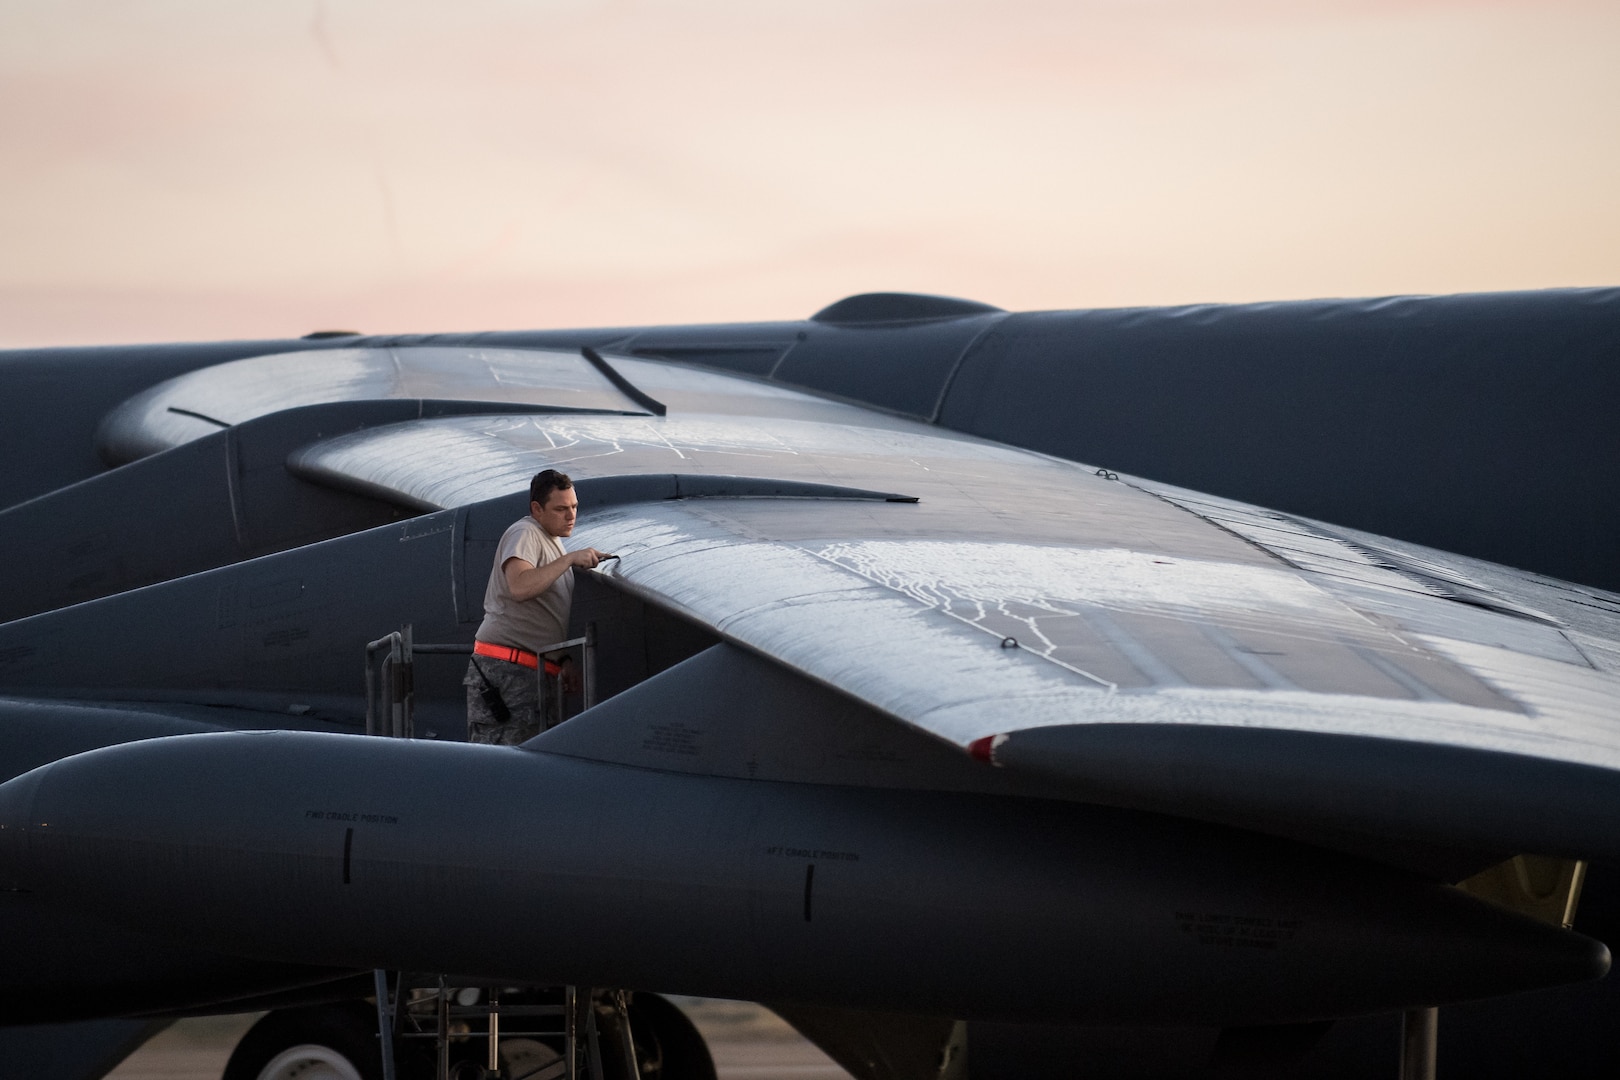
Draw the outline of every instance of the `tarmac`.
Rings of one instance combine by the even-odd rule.
[[[850,1075],[768,1009],[751,1003],[689,998],[675,998],[707,1040],[720,1080],[848,1080]],[[108,1075],[106,1080],[218,1080],[238,1039],[262,1013],[181,1020],[157,1035]]]

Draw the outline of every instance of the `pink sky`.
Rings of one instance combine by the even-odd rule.
[[[201,0],[8,0],[0,19],[0,346],[296,335],[325,326],[391,332],[798,318],[849,292],[879,289],[948,293],[1019,309],[1620,284],[1620,5],[1605,3],[1324,0],[817,0],[467,0],[453,7],[419,0],[212,3]]]

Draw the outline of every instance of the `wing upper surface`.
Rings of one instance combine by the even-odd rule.
[[[514,405],[539,405],[557,409],[640,413],[644,410],[578,353],[557,351],[425,346],[393,348],[359,348],[293,352],[245,358],[208,367],[169,379],[125,401],[105,417],[96,440],[107,460],[128,461],[177,446],[241,422],[291,408],[329,402],[396,399],[447,400]]]
[[[1266,546],[1259,517],[1246,531],[1178,493],[1102,477],[1078,465],[901,422],[754,415],[735,407],[715,414],[673,408],[667,417],[560,416],[447,418],[358,433],[308,447],[290,462],[300,475],[330,483],[361,483],[423,507],[460,505],[512,492],[540,467],[560,467],[580,479],[642,473],[730,474],[811,481],[918,495],[918,506],[763,500],[681,500],[616,507],[582,517],[575,541],[622,554],[612,573],[621,585],[699,620],[741,644],[957,745],[1017,730],[1087,724],[1183,725],[1353,735],[1620,768],[1615,672],[1588,662],[1551,613],[1441,567],[1395,569],[1345,539],[1271,521],[1289,539]],[[1594,628],[1613,641],[1613,620]]]

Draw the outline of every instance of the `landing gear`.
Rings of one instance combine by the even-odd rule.
[[[374,1013],[363,1003],[356,1002],[275,1011],[265,1016],[246,1033],[229,1059],[221,1080],[383,1080]]]

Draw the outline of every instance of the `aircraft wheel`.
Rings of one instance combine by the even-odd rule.
[[[229,1059],[221,1080],[381,1080],[381,1066],[374,1012],[362,1006],[344,1004],[272,1011],[246,1032]]]
[[[639,1074],[643,1080],[716,1080],[716,1070],[707,1046],[698,1030],[681,1010],[667,999],[654,994],[637,993],[629,1005],[630,1024],[638,1058]]]

